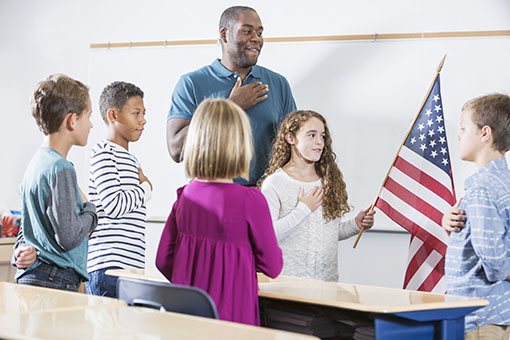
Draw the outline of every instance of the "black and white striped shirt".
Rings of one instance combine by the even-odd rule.
[[[146,203],[151,195],[150,185],[146,182],[140,184],[138,171],[139,165],[137,158],[120,146],[108,141],[100,141],[92,150],[90,160],[89,188],[89,200],[96,205],[98,218],[98,226],[90,236],[87,269],[88,273],[101,269],[112,267],[119,267],[124,269],[145,268],[145,245]]]

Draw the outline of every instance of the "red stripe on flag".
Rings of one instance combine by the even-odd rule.
[[[451,205],[455,204],[455,199],[451,191],[442,184],[429,175],[399,156],[398,156],[395,162],[394,166],[411,178],[426,187],[437,195],[442,198]],[[453,189],[453,183],[452,186]]]
[[[428,217],[439,226],[441,226],[441,221],[444,214],[438,210],[434,207],[416,195],[412,192],[405,188],[390,177],[388,177],[386,182],[383,186],[386,188],[396,196],[409,205],[420,212],[424,215]]]
[[[409,232],[414,235],[434,249],[443,256],[446,254],[446,245],[442,241],[438,239],[433,235],[428,232],[428,231],[404,216],[398,211],[392,207],[390,204],[380,197],[378,197],[375,205],[385,213],[388,217],[401,226]]]
[[[441,259],[436,265],[430,273],[417,290],[422,291],[432,291],[444,275],[444,271],[445,259],[443,256]]]
[[[407,289],[409,282],[413,277],[416,273],[420,267],[425,261],[427,259],[431,252],[430,248],[426,247],[425,243],[422,244],[409,262],[406,270],[404,282],[404,289]],[[414,236],[411,234],[411,243]]]

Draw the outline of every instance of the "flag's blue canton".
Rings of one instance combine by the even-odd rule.
[[[451,166],[445,127],[442,102],[440,91],[440,80],[438,76],[430,93],[423,107],[404,144],[405,146],[436,165],[443,170],[449,175],[451,174]]]

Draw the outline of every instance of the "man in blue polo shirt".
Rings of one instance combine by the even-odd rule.
[[[222,50],[222,58],[216,60],[211,64],[181,77],[177,84],[173,94],[167,122],[167,146],[172,159],[177,162],[181,161],[182,148],[193,112],[203,99],[214,97],[229,98],[243,108],[249,117],[252,128],[255,152],[250,169],[250,177],[248,182],[241,179],[235,181],[247,185],[255,185],[258,180],[264,172],[271,149],[271,144],[279,124],[286,114],[297,109],[288,81],[281,75],[261,66],[256,65],[263,43],[262,33],[263,29],[260,18],[253,8],[241,6],[234,6],[225,10],[221,16],[219,26],[220,39]]]

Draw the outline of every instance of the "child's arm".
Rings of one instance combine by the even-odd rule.
[[[375,210],[370,210],[370,207],[359,212],[356,217],[345,221],[341,220],[339,224],[339,233],[338,240],[344,240],[359,233],[360,229],[369,229],[374,225],[374,220]]]
[[[466,202],[465,206],[466,214],[470,220],[471,238],[470,238],[474,251],[481,260],[483,269],[488,281],[491,282],[506,280],[510,272],[510,252],[505,243],[505,238],[508,231],[508,221],[499,213],[495,200],[491,198],[491,193],[485,189],[479,188],[465,198]]]
[[[95,229],[97,225],[97,216],[95,212],[95,206],[88,202],[83,203],[81,211],[77,211],[78,201],[77,203],[78,191],[75,169],[65,169],[56,174],[52,180],[51,195],[46,213],[53,229],[55,239],[59,246],[68,251],[77,247],[87,235]]]
[[[20,247],[15,249],[14,253],[15,261],[15,266],[20,269],[31,267],[33,263],[34,264],[37,258],[37,252],[34,246],[22,246]]]
[[[375,210],[370,210],[370,207],[367,208],[359,212],[355,219],[356,226],[361,230],[362,229],[370,229],[374,224],[374,220]]]
[[[452,232],[459,232],[464,227],[466,219],[465,212],[457,207],[460,201],[453,206],[449,208],[444,214],[442,218],[442,226],[445,231],[449,234]]]
[[[140,184],[143,188],[145,184],[146,186],[147,184],[148,188],[144,188],[145,194],[146,192],[146,197],[145,202],[149,201],[152,195],[153,186],[152,183],[143,171],[143,170],[140,165],[138,169],[139,175]]]
[[[16,241],[13,248],[13,255],[11,259],[11,264],[19,269],[29,268],[36,261],[37,257],[37,252],[35,247],[26,245],[22,230],[21,228],[18,234]]]
[[[180,194],[182,192],[182,188],[177,190],[177,200],[174,204],[171,211],[161,235],[156,257],[156,266],[161,273],[171,282],[174,262],[175,247],[177,235],[177,229],[176,220],[175,216]]]
[[[265,197],[269,206],[270,213],[273,221],[274,227],[278,241],[281,241],[287,237],[292,231],[298,225],[313,211],[319,206],[322,201],[322,190],[313,190],[304,195],[302,188],[300,191],[297,204],[295,208],[285,216],[279,218],[280,208],[281,206],[279,194],[276,187],[266,179],[262,185],[261,190]],[[310,207],[307,203],[308,203],[312,206]]]
[[[274,230],[268,205],[262,194],[257,189],[253,189],[248,192],[249,197],[246,201],[245,212],[249,226],[249,230],[252,246],[254,253],[256,268],[271,278],[275,278],[281,271],[283,267],[283,255],[276,239],[275,230]]]
[[[338,220],[338,239],[339,241],[347,239],[359,233],[360,229],[357,225],[355,218],[353,218],[346,220],[342,220],[340,217]]]
[[[118,168],[112,152],[108,150],[102,150],[93,154],[91,158],[90,179],[95,184],[98,196],[106,215],[112,218],[119,218],[141,207],[145,204],[148,195],[149,185],[135,184],[128,186],[121,185],[120,176]],[[133,168],[133,172],[137,172],[136,177],[140,178],[138,170],[138,166]]]

